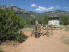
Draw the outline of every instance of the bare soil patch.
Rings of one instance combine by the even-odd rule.
[[[29,36],[31,35],[31,31],[24,32],[24,34],[26,34],[29,38],[24,42],[16,46],[4,46],[6,45],[2,46],[2,47],[5,52],[69,52],[69,46],[67,44],[61,43],[63,42],[59,39],[63,36],[65,36],[69,37],[69,32],[68,32],[61,30],[53,30],[53,35],[50,35],[50,37],[44,36],[39,37],[41,38],[36,38]]]

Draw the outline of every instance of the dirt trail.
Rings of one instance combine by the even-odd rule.
[[[49,37],[43,36],[42,36],[39,38],[30,37],[23,43],[15,47],[3,46],[5,47],[3,47],[5,52],[69,52],[69,46],[60,42],[58,39],[59,35],[60,36],[63,36],[60,34],[66,34],[66,32],[68,36],[69,32],[67,33],[68,32],[58,31],[55,30],[54,33],[55,34]],[[31,33],[30,30],[29,32],[25,32],[26,35],[27,33],[28,37]],[[57,38],[56,36],[57,36],[58,36]]]

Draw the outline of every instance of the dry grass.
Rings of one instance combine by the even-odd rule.
[[[67,31],[69,31],[69,26],[66,26],[64,30]]]
[[[27,31],[31,31],[33,29],[31,28],[23,28],[22,30],[23,32]]]
[[[60,39],[63,43],[69,45],[69,37],[65,36],[62,36]]]
[[[3,52],[1,46],[0,47],[0,52]]]

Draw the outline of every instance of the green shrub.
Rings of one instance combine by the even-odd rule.
[[[11,11],[7,9],[4,10],[0,9],[0,41],[7,40],[16,40],[17,34],[19,33],[16,33],[20,30],[19,29],[23,28],[23,23],[19,16],[17,15],[16,14],[14,11]],[[19,37],[22,36],[24,38],[21,34]]]
[[[41,23],[44,24],[48,24],[48,17],[50,16],[46,15],[41,18]]]
[[[21,43],[22,42],[26,40],[27,38],[28,37],[23,34],[18,34],[16,38],[17,41]]]
[[[69,23],[69,16],[59,16],[61,17],[60,20],[62,25],[68,25]]]

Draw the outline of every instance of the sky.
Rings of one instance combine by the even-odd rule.
[[[0,0],[0,5],[9,5],[16,6],[22,9],[25,9],[29,11],[34,11],[39,13],[51,11],[58,10],[62,10],[69,11],[69,0]]]

